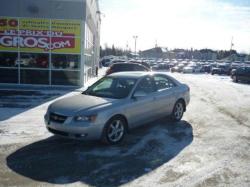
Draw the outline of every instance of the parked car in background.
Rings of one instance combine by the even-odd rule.
[[[230,75],[231,70],[230,69],[230,65],[226,64],[218,64],[217,67],[213,67],[211,71],[211,74],[214,75],[214,74],[223,75],[223,74],[226,75]]]
[[[203,65],[202,67],[202,71],[206,73],[211,73],[212,67],[211,65]]]
[[[159,70],[159,64],[156,64],[154,65],[150,68],[154,71],[155,71]]]
[[[231,78],[232,78],[234,82],[242,81],[246,81],[249,82],[250,80],[250,67],[239,67],[241,68],[233,69],[231,72]]]
[[[194,68],[192,66],[188,66],[183,68],[183,73],[194,73]]]
[[[182,64],[178,64],[180,65],[175,66],[170,69],[171,72],[179,72],[179,73],[183,71],[184,65]]]
[[[169,65],[165,62],[161,63],[159,63],[158,66],[158,70],[169,70]]]
[[[170,116],[173,121],[180,121],[186,109],[190,99],[189,87],[179,82],[175,79],[163,73],[143,72],[120,72],[106,76],[95,83],[81,94],[61,99],[56,101],[50,105],[44,117],[47,129],[54,134],[64,137],[83,140],[88,140],[99,139],[108,144],[117,144],[123,139],[127,131],[136,127],[166,116]]]
[[[108,67],[113,59],[116,57],[114,56],[106,56],[102,58],[101,58],[99,63],[103,66],[106,67]]]
[[[149,71],[151,70],[146,67],[140,64],[136,63],[116,63],[112,65],[111,65],[109,69],[106,71],[106,75],[108,75],[112,73],[118,72],[129,71]]]
[[[140,64],[148,68],[149,69],[151,69],[151,67],[149,63],[144,61],[139,61],[133,60],[128,62],[133,63],[135,63]]]
[[[127,62],[127,60],[121,59],[113,59],[110,64],[110,65],[118,63],[123,63]]]
[[[212,76],[213,75],[215,74],[222,75],[220,74],[225,74],[225,73],[222,69],[217,67],[213,67],[211,71]]]
[[[231,71],[234,69],[236,69],[243,66],[243,64],[241,63],[237,63],[233,62],[235,63],[231,63],[230,67]]]

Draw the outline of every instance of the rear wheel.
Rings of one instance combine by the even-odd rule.
[[[106,125],[103,132],[102,140],[104,143],[112,145],[120,143],[124,137],[124,136],[126,132],[126,124],[125,120],[121,117],[117,116],[118,117],[114,117],[109,120]]]
[[[180,121],[184,113],[184,104],[183,102],[179,100],[180,101],[177,101],[175,105],[172,113],[171,118],[173,121]]]

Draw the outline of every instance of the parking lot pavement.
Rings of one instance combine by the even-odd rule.
[[[250,186],[250,157],[249,153],[250,147],[250,84],[234,84],[228,77],[205,75],[185,75],[176,73],[170,74],[191,87],[191,100],[182,122],[174,123],[165,118],[132,131],[121,145],[111,147],[102,145],[98,142],[81,142],[57,138],[47,132],[42,121],[42,117],[46,110],[48,102],[0,122],[0,186],[33,186],[42,185],[47,186],[56,185],[89,186],[180,186]],[[18,131],[11,127],[18,127]],[[15,137],[23,137],[25,141],[20,138]],[[11,134],[12,130],[16,134]]]

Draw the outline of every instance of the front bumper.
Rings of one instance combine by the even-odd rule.
[[[44,121],[46,125],[46,127],[51,133],[67,138],[82,140],[96,140],[100,139],[103,131],[104,125],[104,124],[93,123],[89,122],[76,122],[72,117],[68,117],[66,121],[63,123],[59,123],[52,121],[49,120],[49,116],[47,113],[44,117]]]

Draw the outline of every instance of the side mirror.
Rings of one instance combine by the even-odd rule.
[[[133,98],[137,98],[144,97],[147,95],[145,92],[141,91],[136,91],[133,96]]]

